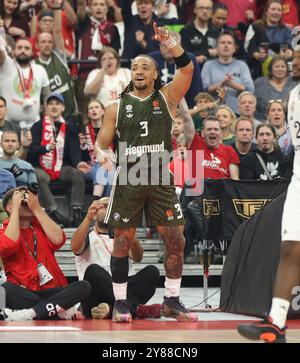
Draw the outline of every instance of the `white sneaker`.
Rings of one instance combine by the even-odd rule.
[[[104,319],[109,318],[111,309],[110,308],[109,304],[105,303],[101,303],[97,306],[92,308],[91,311],[91,312],[93,319]]]
[[[85,318],[83,314],[81,303],[79,302],[72,307],[66,310],[65,310],[59,306],[56,306],[57,312],[58,312],[57,315],[63,320],[82,320]]]
[[[26,321],[33,320],[32,315],[32,309],[28,309],[14,310],[7,308],[5,308],[4,311],[4,320],[7,321]]]

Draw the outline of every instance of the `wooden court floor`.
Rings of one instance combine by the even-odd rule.
[[[237,334],[236,329],[238,324],[251,322],[251,320],[238,320],[238,315],[236,320],[217,320],[201,321],[190,323],[181,323],[174,321],[152,320],[135,320],[131,323],[127,324],[113,323],[108,320],[63,321],[9,322],[11,323],[0,322],[0,339],[1,343],[162,343],[246,343],[247,341]],[[300,320],[290,320],[288,323],[287,339],[289,343],[300,343]]]

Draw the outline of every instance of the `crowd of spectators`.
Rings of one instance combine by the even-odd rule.
[[[190,56],[194,65],[193,80],[185,98],[186,105],[178,110],[172,135],[173,146],[179,150],[170,166],[173,172],[175,164],[184,164],[189,151],[204,150],[204,178],[268,179],[268,174],[250,161],[259,162],[255,154],[272,155],[272,161],[265,159],[266,167],[272,177],[287,177],[294,156],[286,119],[286,102],[290,91],[300,81],[300,53],[297,49],[297,26],[299,22],[300,2],[295,0],[241,1],[213,0],[3,0],[0,8],[0,167],[13,174],[17,185],[27,186],[36,181],[40,184],[40,200],[50,217],[62,225],[78,226],[83,218],[86,184],[93,183],[93,200],[109,195],[115,170],[104,171],[96,159],[93,145],[100,129],[105,108],[117,99],[131,80],[130,67],[131,59],[140,54],[148,54],[156,60],[163,84],[172,80],[177,67],[167,48],[153,38],[153,23],[170,26],[172,34]],[[71,184],[70,217],[62,215],[58,209],[51,188],[58,180]],[[175,179],[179,193],[189,175],[185,165],[186,173]],[[7,180],[7,174],[3,173],[3,180]]]

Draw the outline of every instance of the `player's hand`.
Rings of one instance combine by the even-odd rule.
[[[158,27],[155,21],[153,24],[154,35],[154,39],[160,42],[165,42],[169,40],[170,38],[170,30],[165,27]]]

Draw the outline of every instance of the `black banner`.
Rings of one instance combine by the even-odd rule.
[[[201,196],[192,198],[192,203],[187,203],[191,201],[185,197],[181,198],[184,208],[192,222],[193,229],[195,228],[199,238],[218,240],[231,240],[235,232],[240,224],[252,217],[255,213],[263,208],[278,196],[287,190],[289,180],[283,179],[278,179],[270,181],[236,181],[228,179],[218,179],[220,180],[206,179],[204,185],[204,191]]]

